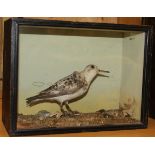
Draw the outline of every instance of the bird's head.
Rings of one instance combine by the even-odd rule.
[[[85,77],[87,82],[90,82],[97,76],[109,77],[109,76],[102,74],[105,73],[111,73],[108,71],[102,70],[97,67],[96,65],[91,64],[87,66],[86,66],[84,70],[83,71]]]

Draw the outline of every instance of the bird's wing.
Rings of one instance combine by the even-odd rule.
[[[58,81],[54,84],[48,88],[44,90],[39,93],[39,96],[44,98],[45,97],[54,97],[64,95],[71,94],[77,91],[84,86],[88,85],[87,84],[84,78],[82,78],[79,72],[76,71],[74,72],[70,75]]]

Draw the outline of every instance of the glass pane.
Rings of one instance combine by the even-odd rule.
[[[96,30],[86,29],[64,28],[29,26],[20,26],[19,33],[19,77],[18,90],[18,116],[17,129],[21,130],[24,129],[49,128],[79,127],[90,126],[118,125],[127,124],[135,124],[140,123],[141,115],[142,79],[143,75],[143,67],[144,47],[145,33],[142,32],[117,30]]]

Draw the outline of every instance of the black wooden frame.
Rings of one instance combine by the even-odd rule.
[[[11,18],[5,22],[4,31],[4,55],[3,80],[4,78],[3,87],[3,95],[2,116],[2,120],[6,129],[10,136],[17,136],[28,135],[41,134],[58,133],[77,132],[90,131],[113,130],[129,129],[146,128],[148,123],[148,106],[150,99],[150,80],[151,58],[151,47],[150,40],[152,36],[152,28],[149,26],[140,26],[130,25],[114,24],[96,23],[76,22],[49,20],[28,19],[20,18]],[[20,25],[31,26],[47,26],[58,27],[77,28],[102,29],[117,30],[136,31],[140,31],[145,32],[145,38],[144,59],[143,78],[142,95],[141,118],[141,124],[121,125],[113,125],[101,127],[76,127],[53,129],[55,128],[34,129],[18,130],[16,129],[17,117],[17,113],[18,81],[18,58],[19,28]]]
[[[155,120],[155,79],[154,81],[155,77],[155,17],[143,17],[142,20],[142,24],[147,25],[152,25],[153,30],[152,39],[151,44],[152,42],[152,49],[151,47],[152,53],[152,62],[151,67],[152,65],[151,70],[151,75],[150,84],[151,82],[150,86],[151,84],[150,91],[150,99],[151,97],[149,108],[149,117],[154,118]]]

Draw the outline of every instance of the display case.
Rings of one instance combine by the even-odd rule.
[[[55,133],[78,132],[87,131],[114,130],[144,128],[147,128],[149,93],[150,69],[151,52],[150,48],[151,28],[148,26],[123,25],[96,23],[89,23],[61,21],[41,20],[18,18],[12,18],[5,22],[4,33],[4,65],[3,104],[3,122],[8,132],[11,136],[20,135],[42,134]]]

